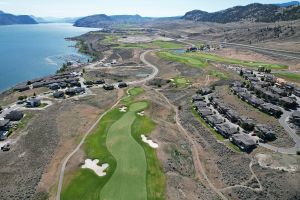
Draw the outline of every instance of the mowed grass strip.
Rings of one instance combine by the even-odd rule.
[[[262,66],[268,69],[272,69],[277,70],[286,69],[289,67],[288,66],[280,64],[273,64],[261,62],[248,61],[229,58],[219,56],[214,54],[210,54],[202,52],[195,52],[179,54],[169,51],[162,51],[157,53],[158,56],[164,59],[165,59],[185,64],[195,67],[202,68],[204,68],[208,66],[208,62],[210,61],[222,63],[240,65],[253,68],[257,68],[261,66]]]
[[[181,63],[195,67],[200,68],[204,68],[208,66],[208,62],[204,61],[203,59],[199,59],[187,56],[187,54],[179,54],[173,53],[166,51],[160,51],[162,52],[157,52],[157,54],[160,58],[176,62]]]
[[[110,179],[107,183],[103,188],[101,192],[100,199],[111,200],[121,199],[128,200],[147,200],[147,186],[146,181],[147,165],[145,153],[143,149],[134,139],[131,135],[131,127],[136,118],[136,112],[148,108],[148,102],[138,102],[131,105],[130,104],[129,111],[122,116],[119,120],[112,125],[108,131],[106,142],[107,147],[116,160],[117,166],[115,171]]]
[[[122,43],[115,47],[113,48],[134,48],[151,49],[155,48],[170,49],[176,49],[183,48],[184,46],[184,44],[176,42],[170,41],[166,41],[156,40],[151,42],[145,43]]]
[[[290,81],[294,81],[300,83],[300,73],[292,72],[282,72],[278,73],[275,73],[274,75],[280,78],[282,78]]]
[[[148,144],[144,143],[141,139],[141,135],[143,134],[147,136],[149,136],[151,133],[155,128],[156,124],[149,118],[145,116],[144,117],[138,116],[137,117],[132,126],[132,135],[137,142],[142,146],[145,152],[147,164],[147,194],[148,200],[161,200],[165,199],[166,180],[161,166],[157,157],[155,149],[151,148]]]
[[[144,91],[145,90],[141,87],[136,87],[128,89],[128,93],[132,96],[137,96],[143,93]]]
[[[107,133],[112,124],[119,120],[124,114],[120,112],[118,108],[107,113],[101,120],[97,129],[91,134],[87,138],[84,144],[84,150],[88,158],[93,159],[99,159],[101,163],[108,163],[110,167],[106,170],[107,174],[106,176],[102,177],[97,176],[94,172],[88,169],[79,169],[70,180],[65,180],[61,197],[62,200],[91,200],[100,198],[100,191],[110,178],[115,170],[117,165],[116,161],[112,155],[108,150],[106,146],[106,141]]]
[[[287,69],[288,67],[288,66],[280,64],[273,64],[261,62],[253,61],[249,61],[236,59],[223,57],[214,54],[210,54],[202,52],[195,52],[191,53],[187,53],[183,55],[197,59],[200,59],[213,61],[223,63],[232,64],[241,65],[253,68],[257,68],[261,66],[270,69],[276,69],[278,70],[283,69]]]

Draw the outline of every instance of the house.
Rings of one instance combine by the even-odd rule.
[[[27,85],[18,85],[13,88],[15,91],[22,92],[30,89],[31,88]]]
[[[211,127],[217,126],[216,125],[224,123],[224,119],[216,115],[210,115],[212,116],[207,116],[205,120]]]
[[[220,103],[216,106],[216,110],[221,114],[225,114],[231,109],[225,105],[226,104]]]
[[[265,74],[264,79],[265,82],[270,82],[268,83],[274,84],[276,80],[274,76],[274,75],[269,74]]]
[[[198,94],[194,95],[192,97],[192,102],[204,101],[202,100],[206,99],[201,95]]]
[[[127,83],[123,82],[122,82],[118,84],[119,89],[120,88],[124,88],[128,87]]]
[[[60,88],[66,88],[68,86],[66,82],[63,81],[59,83]]]
[[[112,85],[107,85],[106,83],[103,87],[103,89],[108,90],[114,90],[116,88]]]
[[[73,87],[81,87],[81,83],[77,80],[73,80],[71,81],[70,82],[70,86]]]
[[[300,111],[295,111],[291,114],[290,118],[290,122],[293,123],[299,127],[300,127]]]
[[[232,122],[233,123],[239,122],[238,121],[240,118],[238,113],[232,110],[228,110],[225,114],[226,118]]]
[[[294,95],[298,97],[300,97],[300,88],[295,88],[293,92]]]
[[[76,95],[76,90],[74,88],[70,88],[66,90],[65,93],[65,94],[69,96],[73,96]]]
[[[29,98],[28,100],[27,98],[26,105],[28,107],[39,107],[41,104],[41,100],[37,98]]]
[[[237,128],[236,128],[231,125],[227,123],[223,124],[216,125],[216,129],[218,133],[220,133],[223,137],[228,138],[234,134],[238,133],[237,132]]]
[[[238,146],[242,151],[249,152],[256,148],[256,143],[253,138],[249,135],[244,133],[240,134],[235,134],[230,137],[230,141],[234,144]]]
[[[295,109],[298,105],[296,101],[296,99],[289,97],[283,97],[279,99],[279,104],[285,108],[288,109]]]
[[[1,119],[0,122],[0,131],[8,131],[10,127],[10,120],[8,119]]]
[[[266,103],[262,105],[259,108],[259,110],[268,114],[276,117],[279,118],[283,113],[280,107],[274,105],[269,103]]]
[[[191,47],[187,49],[186,52],[195,52],[199,49],[196,47]]]
[[[6,119],[12,121],[19,121],[24,117],[24,113],[22,111],[18,111],[14,110],[16,111],[12,111],[4,117]]]
[[[213,115],[213,113],[211,109],[207,108],[200,108],[202,109],[198,109],[198,111],[197,111],[200,116],[205,119],[208,115],[209,116]]]
[[[98,80],[94,82],[96,83],[94,84],[105,84],[105,80]]]
[[[198,102],[194,102],[194,106],[196,110],[202,109],[207,107],[207,103],[203,101],[196,101]]]
[[[273,93],[277,94],[283,97],[287,96],[287,94],[286,90],[278,88],[279,87],[274,86],[273,87],[269,87],[269,90]]]
[[[265,141],[271,141],[276,139],[276,135],[272,129],[267,125],[261,124],[259,124],[255,126],[254,131],[257,136]]]
[[[253,130],[255,125],[254,120],[248,117],[244,116],[240,117],[240,118],[238,122],[241,127],[245,130],[247,131],[251,131]]]
[[[56,98],[63,98],[65,94],[64,93],[63,91],[57,91],[53,93],[53,97]]]
[[[262,101],[264,100],[258,98],[254,96],[253,96],[248,100],[248,104],[249,103],[253,106],[258,108],[259,107],[266,102]]]
[[[53,83],[49,85],[49,89],[54,90],[56,90],[60,89],[60,85],[57,83]]]
[[[85,92],[85,88],[81,87],[76,87],[75,90],[76,95],[77,94],[81,94]]]

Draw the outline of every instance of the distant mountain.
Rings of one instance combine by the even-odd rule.
[[[124,23],[122,24],[131,23],[140,23],[152,20],[153,18],[146,17],[142,17],[139,15],[116,15],[108,16],[104,14],[100,14],[98,15],[94,15],[85,17],[77,20],[74,24],[74,26],[83,27],[105,27],[110,25],[113,24]]]
[[[20,15],[18,16],[6,13],[5,13],[2,11],[0,11],[0,25],[5,25],[22,24],[35,24],[39,23],[37,22],[31,17],[27,15]]]
[[[296,6],[283,8],[277,5],[265,4],[253,3],[255,4],[251,4],[244,6],[238,6],[234,7],[224,10],[212,13],[207,12],[199,10],[194,10],[186,13],[181,19],[189,20],[207,22],[226,23],[244,21],[267,22],[285,21],[294,20],[300,19],[300,6]]]
[[[63,18],[49,17],[39,17],[31,16],[39,23],[75,23],[76,20],[80,19],[80,17],[76,17],[72,18],[72,17],[67,18]]]
[[[300,2],[298,1],[293,1],[284,3],[273,4],[280,7],[286,7],[295,6],[299,6],[300,4]]]

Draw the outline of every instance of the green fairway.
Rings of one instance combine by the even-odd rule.
[[[223,63],[240,65],[253,68],[257,68],[261,66],[265,67],[265,68],[278,70],[282,69],[286,69],[289,67],[288,66],[280,64],[274,64],[259,62],[248,61],[229,58],[222,57],[217,55],[205,53],[203,52],[193,52],[189,53],[177,54],[174,52],[167,51],[163,51],[157,53],[159,57],[177,62],[182,63],[193,66],[194,67],[203,68],[207,66],[209,61],[218,62]]]
[[[107,113],[100,122],[99,127],[95,132],[88,136],[83,147],[88,158],[93,159],[99,159],[101,163],[108,163],[109,167],[106,171],[107,175],[103,177],[99,177],[92,171],[88,169],[79,169],[72,174],[65,180],[61,199],[66,200],[80,199],[85,200],[108,199],[122,199],[126,200],[143,199],[164,199],[165,187],[165,179],[154,149],[150,148],[147,144],[142,142],[141,138],[141,134],[147,135],[151,133],[155,127],[155,125],[150,118],[138,116],[136,113],[147,108],[149,104],[145,101],[130,103],[127,113],[120,112],[118,108]]]
[[[177,87],[185,87],[189,85],[190,85],[190,81],[186,78],[181,76],[180,77],[176,77],[172,79],[171,78],[171,83],[172,83]]]
[[[173,53],[166,51],[162,51],[157,53],[158,56],[164,59],[173,61],[189,65],[195,67],[200,68],[204,68],[209,65],[208,64],[207,62],[201,59],[198,59],[187,56],[187,54],[179,54]]]
[[[214,76],[220,79],[228,79],[229,78],[227,74],[224,74],[224,73],[217,70],[212,70],[211,72],[210,70],[210,75]]]
[[[114,173],[111,178],[102,190],[100,195],[100,199],[111,200],[123,200],[138,200],[147,199],[146,175],[147,165],[145,154],[143,149],[134,139],[131,135],[131,126],[136,118],[136,112],[147,108],[147,102],[139,102],[131,105],[128,112],[125,115],[112,125],[108,132],[106,144],[108,149],[112,154],[115,158],[117,162],[117,167]]]
[[[281,72],[279,73],[275,73],[274,75],[280,78],[281,78],[291,81],[300,82],[300,73],[286,72]]]
[[[135,48],[152,49],[156,48],[169,49],[177,49],[182,48],[185,46],[182,44],[177,42],[167,41],[156,40],[148,43],[135,43],[127,44],[129,43],[124,43],[118,44],[120,45],[114,48]]]
[[[128,93],[132,96],[136,96],[143,93],[144,91],[145,90],[141,87],[136,87],[128,89]]]

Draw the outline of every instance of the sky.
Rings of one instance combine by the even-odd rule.
[[[139,14],[143,16],[154,17],[177,16],[183,15],[188,11],[196,9],[212,12],[238,5],[245,5],[256,2],[261,3],[277,3],[286,2],[283,0],[258,0],[254,1],[248,0],[213,0],[209,1],[205,0],[0,0],[0,9],[8,13],[19,14],[26,14],[41,17],[80,17],[95,14],[105,14],[109,15],[124,14]]]

